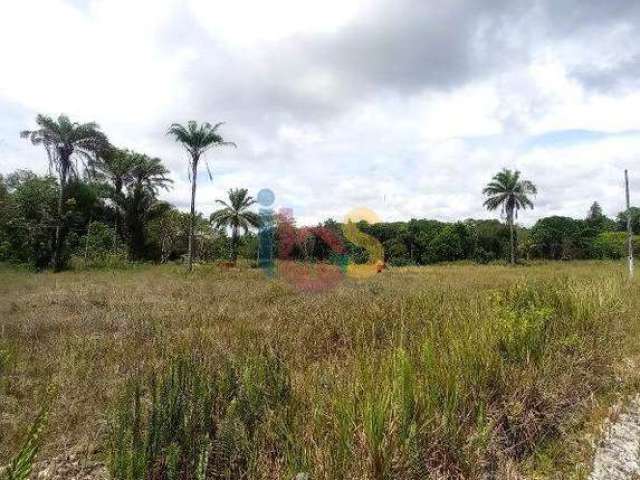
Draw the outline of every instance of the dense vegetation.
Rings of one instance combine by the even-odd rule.
[[[93,175],[73,176],[66,184],[64,223],[65,233],[59,256],[77,266],[119,266],[129,261],[148,261],[161,263],[180,260],[188,255],[190,216],[158,199],[159,190],[169,187],[168,172],[159,160],[126,151],[116,151],[112,160]],[[413,219],[407,222],[369,224],[362,222],[358,225],[361,230],[382,242],[387,262],[393,265],[422,265],[446,261],[469,260],[484,263],[510,257],[510,228],[499,220],[467,220],[451,223],[425,219]],[[21,170],[0,178],[0,261],[29,265],[38,269],[48,268],[55,254],[57,215],[60,184],[54,177]],[[580,259],[622,258],[626,255],[625,242],[626,216],[621,212],[616,220],[608,219],[595,203],[583,220],[557,216],[539,219],[532,228],[515,227],[518,258],[563,260]],[[240,256],[255,261],[258,248],[257,236],[249,230],[258,223],[251,217],[252,222],[233,227],[232,217],[219,212],[211,221],[196,213],[194,244],[194,260],[208,262]],[[298,242],[290,252],[290,258],[329,261],[334,253],[317,227],[323,227],[333,233],[345,247],[352,262],[359,263],[367,260],[367,252],[345,239],[341,223],[329,219],[318,226],[304,230],[304,242]],[[640,234],[640,208],[631,208],[633,234]],[[245,191],[242,201],[252,203]],[[233,206],[233,196],[228,204]]]
[[[532,468],[562,468],[553,462],[584,461],[589,442],[572,444],[570,433],[602,395],[620,391],[637,376],[637,368],[622,361],[637,355],[639,291],[636,283],[628,284],[623,265],[610,262],[569,262],[525,267],[457,265],[397,268],[363,281],[350,279],[322,293],[300,293],[281,280],[269,280],[259,269],[201,266],[189,276],[178,266],[147,266],[121,271],[68,272],[36,275],[24,271],[1,270],[0,284],[0,351],[6,352],[0,387],[0,459],[15,453],[43,404],[49,411],[42,456],[73,450],[104,461],[115,479],[179,479],[212,478],[290,479],[302,472],[315,479],[517,478],[507,474]]]
[[[189,122],[185,125],[173,124],[167,132],[190,154],[191,212],[186,215],[158,198],[159,191],[170,188],[169,171],[160,159],[113,146],[96,123],[79,124],[62,115],[56,120],[39,114],[36,119],[37,129],[21,133],[35,145],[43,146],[48,158],[50,175],[38,175],[24,169],[0,178],[0,261],[28,265],[39,270],[51,267],[58,271],[68,266],[71,259],[76,266],[119,266],[131,261],[167,262],[185,259],[190,271],[193,260],[205,262],[228,258],[234,263],[239,256],[255,261],[258,254],[258,240],[254,232],[261,222],[257,214],[249,210],[255,202],[244,188],[229,191],[229,201],[216,200],[225,207],[206,219],[196,211],[196,190],[199,164],[206,161],[204,155],[210,148],[236,145],[224,140],[218,130],[223,124]],[[470,219],[454,223],[415,218],[405,222],[358,224],[359,231],[378,240],[383,248],[386,261],[392,265],[420,265],[459,260],[471,260],[482,263],[508,259],[513,263],[519,258],[569,259],[622,258],[625,254],[626,212],[621,212],[616,221],[607,218],[597,203],[593,203],[585,219],[554,216],[540,219],[530,230],[516,225],[519,209],[533,208],[532,196],[538,192],[533,183],[520,177],[520,172],[503,169],[484,187],[485,207],[491,210],[501,209],[506,221]],[[274,227],[273,257],[314,261],[367,262],[371,252],[345,238],[343,225],[330,219],[314,227],[296,227],[294,219],[278,214]],[[634,234],[640,233],[640,209],[629,209]]]

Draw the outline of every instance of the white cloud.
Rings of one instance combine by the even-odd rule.
[[[183,208],[188,206],[189,190],[185,154],[165,134],[168,123],[193,118],[214,122],[224,120],[223,135],[238,143],[239,148],[214,151],[209,156],[214,178],[210,183],[203,168],[198,193],[198,207],[208,214],[229,188],[244,186],[254,193],[266,186],[276,191],[277,205],[293,207],[301,223],[312,223],[331,216],[338,219],[354,207],[370,207],[386,220],[426,217],[448,220],[492,215],[482,209],[481,187],[501,167],[516,167],[539,185],[538,208],[522,217],[526,224],[545,214],[583,215],[591,202],[598,199],[612,216],[623,206],[619,194],[621,169],[636,167],[640,135],[615,135],[640,126],[640,89],[627,82],[624,89],[610,87],[612,73],[634,62],[640,49],[636,27],[625,18],[604,18],[597,8],[590,18],[577,18],[573,31],[557,33],[556,22],[539,12],[547,3],[538,1],[538,10],[510,9],[517,3],[457,1],[425,9],[423,0],[236,1],[172,0],[94,0],[80,8],[64,0],[25,0],[5,4],[0,21],[0,174],[19,168],[47,169],[44,154],[17,137],[20,130],[30,127],[37,111],[53,115],[64,112],[81,121],[97,120],[115,143],[162,157],[172,170],[176,187],[164,197]],[[532,142],[543,134],[577,129],[611,134],[558,143]],[[422,18],[429,20],[428,28],[420,27]]]
[[[272,0],[268,1],[240,0],[231,1],[221,0],[190,0],[189,4],[199,22],[212,36],[240,46],[250,46],[260,42],[271,42],[281,40],[299,33],[330,33],[345,25],[358,13],[363,1],[355,0],[347,2],[340,0],[307,1],[293,0]]]

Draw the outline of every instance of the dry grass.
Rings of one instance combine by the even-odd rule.
[[[271,413],[254,439],[252,477],[288,478],[297,471],[311,471],[314,478],[424,478],[426,471],[462,478],[478,478],[483,472],[510,469],[543,449],[555,453],[550,445],[579,421],[597,396],[619,390],[628,379],[616,377],[616,366],[636,352],[640,287],[626,283],[622,264],[587,262],[545,264],[521,267],[459,265],[393,269],[366,280],[346,280],[333,289],[319,293],[299,292],[285,283],[267,280],[260,270],[224,270],[203,266],[187,277],[179,267],[149,267],[113,272],[68,272],[54,275],[0,270],[0,349],[9,355],[0,396],[0,458],[6,458],[46,397],[46,390],[55,391],[46,436],[45,455],[72,449],[104,457],[109,413],[133,381],[167,370],[173,359],[189,355],[215,367],[230,358],[239,362],[256,352],[274,352],[286,366],[293,392],[285,413]],[[284,433],[277,439],[268,429]]]

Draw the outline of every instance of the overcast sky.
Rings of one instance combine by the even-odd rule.
[[[276,192],[276,206],[292,208],[299,223],[312,223],[328,217],[341,219],[354,207],[372,208],[383,220],[487,218],[496,215],[483,210],[481,188],[500,167],[517,168],[539,187],[535,210],[520,216],[524,225],[551,214],[583,217],[591,203],[597,199],[611,216],[623,208],[623,169],[630,168],[635,199],[640,200],[640,1],[636,0],[123,0],[23,0],[3,3],[0,13],[0,174],[23,168],[46,172],[46,154],[19,137],[19,130],[34,127],[35,114],[68,114],[74,121],[97,121],[114,144],[162,158],[171,170],[176,186],[163,197],[184,209],[189,205],[189,189],[186,156],[165,134],[171,121],[226,121],[220,132],[239,147],[207,154],[214,181],[201,171],[197,207],[207,214],[230,187],[247,187],[253,195],[266,186]]]

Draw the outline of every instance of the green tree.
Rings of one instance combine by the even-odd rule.
[[[170,260],[178,258],[187,252],[187,247],[190,216],[186,213],[181,212],[174,208],[171,208],[155,218],[150,222],[148,230],[152,243],[157,250],[156,257],[160,259],[160,263],[165,263]]]
[[[636,235],[640,234],[640,207],[630,207],[628,211],[631,218],[631,223],[633,234]],[[627,227],[627,211],[623,211],[618,214],[616,221],[617,225],[617,230],[622,231],[626,231]]]
[[[210,218],[211,222],[217,227],[231,227],[231,244],[230,255],[232,263],[237,260],[237,254],[239,238],[239,230],[243,229],[246,235],[251,227],[256,228],[260,226],[261,221],[258,214],[248,209],[257,202],[249,195],[247,189],[232,189],[228,191],[229,203],[219,199],[215,201],[225,207],[213,213]]]
[[[507,257],[509,250],[509,229],[501,222],[495,219],[487,220],[482,220],[468,219],[464,221],[471,229],[474,241],[474,250],[473,255],[476,261],[480,263],[486,263],[493,260]]]
[[[473,247],[473,240],[470,229],[467,225],[460,223],[446,225],[431,241],[428,247],[428,254],[431,262],[450,261],[462,260],[468,257]]]
[[[195,202],[197,182],[198,168],[200,160],[203,154],[212,147],[221,146],[231,146],[236,147],[235,143],[225,141],[217,131],[223,122],[212,125],[206,122],[199,125],[196,121],[190,121],[185,125],[175,123],[170,126],[168,133],[170,135],[187,150],[190,156],[190,164],[191,170],[190,174],[192,187],[190,211],[191,217],[189,232],[188,259],[188,271],[192,271],[193,243],[195,220]]]
[[[52,227],[55,223],[56,205],[59,192],[57,183],[55,178],[51,176],[39,176],[30,171],[19,170],[7,176],[6,185],[8,195],[3,203],[3,212],[0,225],[1,233],[0,259],[18,263],[27,263],[38,269],[46,268],[50,264],[54,249]]]
[[[124,188],[132,179],[132,171],[136,163],[137,154],[128,150],[114,148],[110,148],[104,154],[97,165],[97,169],[108,182],[107,196],[112,201],[114,210],[114,240],[117,238],[123,238],[123,230],[122,219],[123,215],[122,206],[124,198]]]
[[[628,238],[626,232],[614,232],[610,231],[601,233],[593,240],[591,248],[591,258],[614,259],[622,259],[628,255]],[[640,254],[640,236],[633,236],[632,243],[635,256]]]
[[[510,232],[511,263],[515,265],[516,254],[516,250],[514,230],[514,222],[520,209],[533,208],[533,203],[528,196],[537,194],[537,190],[534,184],[528,180],[521,179],[519,170],[504,169],[495,175],[492,180],[483,190],[483,194],[487,197],[483,205],[488,209],[492,211],[501,208],[506,216]]]
[[[585,220],[587,225],[593,230],[594,236],[602,232],[615,229],[615,222],[606,216],[603,212],[602,208],[598,202],[594,202],[591,206]]]
[[[133,166],[130,172],[130,179],[127,185],[126,195],[122,199],[122,206],[125,216],[130,252],[130,257],[135,260],[145,259],[146,235],[146,227],[148,221],[170,208],[168,204],[158,201],[157,196],[160,189],[168,189],[172,181],[167,176],[169,172],[159,158],[152,158],[143,154],[133,154]]]
[[[6,182],[3,176],[0,174],[0,260],[4,260],[7,259],[8,253],[8,241],[7,226],[12,217],[11,199]]]
[[[78,176],[75,159],[80,159],[85,166],[95,161],[98,152],[103,150],[108,143],[106,136],[102,133],[96,123],[82,123],[72,122],[66,115],[60,115],[57,120],[47,116],[39,114],[36,118],[37,129],[21,131],[21,136],[28,139],[35,145],[42,145],[45,149],[49,159],[50,167],[54,167],[58,175],[59,187],[59,196],[57,206],[57,223],[55,231],[55,247],[52,261],[55,272],[64,269],[65,261],[62,250],[66,233],[64,221],[65,200],[67,193],[67,184],[70,177]]]
[[[585,257],[587,255],[593,235],[586,221],[560,216],[541,217],[531,229],[531,240],[534,253],[545,258],[556,260],[568,260]]]

